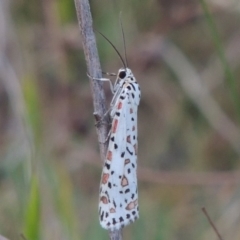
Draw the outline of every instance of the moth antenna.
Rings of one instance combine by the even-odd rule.
[[[124,49],[125,61],[127,67],[128,65],[127,56],[126,51],[126,47],[125,36],[123,28],[122,19],[122,12],[120,12],[119,17],[119,22],[122,34],[123,42]]]
[[[120,59],[123,64],[124,68],[126,69],[127,67],[121,55],[117,49],[113,44],[105,35],[100,32],[96,30],[94,31],[96,31],[104,38],[105,38],[114,49],[118,55]]]

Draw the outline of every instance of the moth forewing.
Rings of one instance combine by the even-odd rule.
[[[127,66],[127,61],[125,62],[116,48],[104,35],[100,33],[114,48],[122,62],[124,67],[119,69],[116,80],[113,87],[113,97],[110,106],[111,130],[110,130],[108,147],[103,168],[100,186],[99,207],[99,219],[102,227],[109,230],[118,230],[133,222],[139,217],[138,202],[137,177],[137,112],[140,99],[140,89],[138,84],[130,69]],[[124,35],[123,33],[124,47],[126,53]],[[110,81],[106,79],[95,79],[97,80]],[[125,60],[127,59],[125,53]]]
[[[137,163],[137,112],[139,101],[140,91],[138,84],[129,69],[127,69],[127,73],[131,74],[116,82],[118,86],[115,91],[111,105],[112,110],[110,114],[112,121],[112,126],[110,131],[109,144],[103,170],[100,191],[99,213],[101,226],[104,228],[112,230],[121,228],[136,220],[139,217],[138,208],[137,173],[136,175]]]

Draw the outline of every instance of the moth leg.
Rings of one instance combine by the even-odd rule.
[[[102,74],[104,74],[110,76],[117,76],[117,74],[115,73],[102,72]]]
[[[95,78],[91,76],[87,73],[87,76],[92,79],[94,80],[103,81],[108,81],[110,85],[111,92],[114,94],[114,90],[113,85],[110,79],[106,78]]]
[[[106,115],[109,111],[109,110],[104,114],[105,115],[101,118],[98,113],[93,113],[93,115],[94,115],[97,122],[96,122],[95,126],[98,127],[99,127],[99,126],[103,121],[103,120],[106,116]],[[103,142],[99,141],[100,143],[104,144],[108,141],[111,134],[111,129],[110,129],[105,140]],[[110,125],[112,124],[108,121],[107,124]]]
[[[106,121],[109,126],[110,124],[109,113],[111,109],[110,110],[109,108],[101,118],[98,113],[93,113],[94,116],[96,120],[95,126],[97,127],[101,126],[99,125],[105,123],[103,122],[106,118],[107,121]]]
[[[110,129],[105,140],[103,142],[99,142],[103,144],[104,144],[108,142],[111,134],[111,129]]]

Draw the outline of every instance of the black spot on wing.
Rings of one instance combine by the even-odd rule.
[[[133,152],[130,151],[128,147],[126,148],[129,154],[132,155],[133,155]]]
[[[130,83],[132,87],[134,90],[135,92],[136,90],[136,89],[133,83]],[[133,79],[132,78],[132,80],[133,80]]]
[[[110,164],[109,163],[105,163],[105,167],[109,170],[110,168]]]
[[[125,190],[125,193],[131,192],[130,191],[129,187],[128,189]]]
[[[103,210],[100,216],[101,221],[103,221],[104,213],[104,212]]]

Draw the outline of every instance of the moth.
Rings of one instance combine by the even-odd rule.
[[[137,177],[137,160],[138,142],[137,119],[138,106],[140,101],[141,95],[140,87],[132,72],[127,66],[127,61],[125,62],[116,48],[105,36],[100,33],[115,49],[123,63],[123,67],[118,72],[114,86],[112,86],[110,79],[105,78],[97,79],[103,81],[109,81],[113,95],[110,105],[110,111],[111,127],[109,137],[108,147],[103,167],[100,185],[99,204],[99,219],[102,227],[109,230],[119,230],[139,218],[138,196]]]

